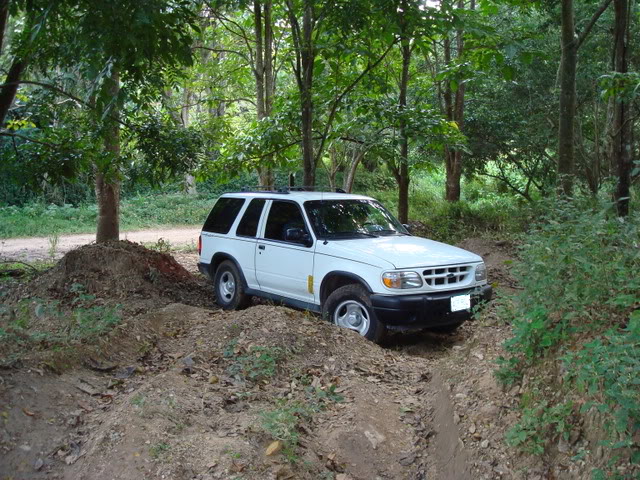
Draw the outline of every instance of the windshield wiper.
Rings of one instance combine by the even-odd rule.
[[[396,231],[398,230],[386,229],[382,229],[380,230],[376,230],[376,233],[388,233],[397,234],[401,235],[410,236],[410,234],[404,232]]]

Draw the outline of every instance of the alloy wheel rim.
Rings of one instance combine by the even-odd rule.
[[[370,327],[370,319],[367,309],[360,303],[354,300],[348,300],[339,304],[337,308],[334,311],[333,320],[336,325],[357,331],[361,335],[365,336]]]
[[[226,302],[230,302],[232,300],[236,290],[236,284],[235,280],[233,276],[230,272],[224,272],[220,278],[219,287],[219,294]]]

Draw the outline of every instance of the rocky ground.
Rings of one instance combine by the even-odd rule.
[[[186,270],[163,254],[147,253],[130,244],[101,251],[87,247],[74,257],[66,256],[56,267],[27,285],[12,289],[4,298],[24,297],[28,290],[63,303],[70,284],[82,282],[97,301],[125,303],[123,322],[101,338],[96,347],[74,343],[75,357],[65,368],[51,362],[50,353],[40,344],[19,356],[11,349],[13,361],[0,370],[0,478],[23,479],[334,479],[521,479],[568,478],[563,465],[518,455],[504,444],[504,433],[517,419],[518,388],[504,392],[491,374],[509,328],[496,319],[494,302],[475,320],[464,325],[453,335],[418,333],[394,336],[381,348],[351,332],[331,326],[313,315],[263,303],[240,312],[222,312],[212,303],[203,279],[195,275],[195,254],[175,254]],[[517,287],[508,272],[513,253],[508,244],[475,238],[460,245],[485,257],[491,278],[500,296]],[[108,261],[92,274],[79,266],[106,254]],[[136,268],[123,268],[132,261]]]

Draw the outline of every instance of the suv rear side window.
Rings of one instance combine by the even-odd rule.
[[[220,198],[215,204],[206,221],[203,227],[203,231],[212,233],[227,234],[235,220],[244,203],[245,199],[235,198]]]
[[[288,228],[300,228],[307,231],[301,211],[297,204],[292,202],[273,201],[268,216],[265,232],[265,238],[280,241],[285,241],[285,233]]]
[[[253,199],[247,208],[236,230],[236,235],[248,237],[256,237],[259,222],[266,199]]]

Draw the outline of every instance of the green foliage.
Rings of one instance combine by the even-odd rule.
[[[88,233],[94,231],[98,207],[94,204],[85,204],[75,207],[69,204],[62,205],[34,203],[22,207],[12,206],[0,208],[0,238],[6,238],[28,236],[48,236],[55,231],[58,235],[73,233]],[[215,201],[216,195],[202,194],[195,195],[174,194],[170,195],[158,195],[136,196],[122,202],[121,211],[121,229],[126,230],[133,230],[166,226],[202,225]]]
[[[260,412],[260,427],[275,440],[280,440],[283,444],[283,453],[287,459],[291,462],[297,461],[296,449],[298,445],[299,437],[299,430],[298,425],[309,418],[312,412],[307,405],[301,403],[281,401],[278,407],[271,410]]]
[[[171,447],[168,443],[164,442],[159,442],[149,447],[149,452],[150,456],[154,459],[161,459],[164,455],[168,453]]]
[[[567,440],[570,430],[568,419],[572,416],[573,406],[571,402],[560,403],[550,406],[545,400],[533,406],[523,408],[522,416],[519,422],[506,433],[506,441],[511,446],[517,447],[529,453],[536,455],[542,455],[550,439],[557,438],[558,435],[563,435]]]
[[[77,347],[83,344],[96,344],[117,326],[121,321],[121,307],[102,305],[97,302],[95,296],[87,294],[83,285],[74,283],[70,292],[72,296],[70,307],[65,307],[58,301],[45,301],[35,298],[24,298],[14,305],[0,304],[0,344],[15,350],[23,350],[54,351]]]
[[[415,175],[411,185],[409,197],[409,219],[416,224],[416,234],[425,236],[429,238],[450,243],[455,243],[470,236],[491,232],[507,235],[520,231],[527,222],[531,213],[529,208],[523,207],[512,195],[498,192],[495,183],[478,178],[470,179],[463,179],[463,190],[465,194],[460,202],[446,202],[443,197],[445,179],[442,170],[436,169],[428,174]],[[372,190],[364,193],[378,199],[392,210],[397,207],[397,193],[393,190]],[[368,178],[368,174],[362,176]]]
[[[607,326],[615,312],[623,313],[638,300],[637,293],[640,289],[640,277],[634,274],[640,266],[640,259],[636,246],[640,217],[636,215],[623,220],[616,217],[610,205],[597,204],[593,209],[577,203],[560,202],[548,204],[547,212],[526,237],[520,253],[521,261],[514,270],[524,291],[516,299],[515,318],[509,319],[513,325],[514,337],[505,344],[506,350],[519,359],[522,366],[529,365],[564,340],[579,332],[598,331]]]
[[[235,353],[234,346],[229,346],[224,353],[225,357],[230,358],[232,362],[227,370],[229,374],[240,379],[254,382],[265,381],[274,377],[277,372],[278,362],[283,358],[285,353],[282,349],[275,347],[252,346],[247,352],[241,355]]]
[[[340,403],[345,399],[336,392],[336,386],[332,384],[325,388],[306,386],[304,400],[278,400],[276,408],[260,412],[260,427],[275,440],[280,440],[283,444],[283,453],[290,462],[294,462],[298,459],[296,452],[299,440],[299,425],[310,420],[313,414],[325,409],[332,403]]]
[[[566,420],[570,413],[575,392],[579,393],[579,413],[586,416],[597,410],[604,418],[603,444],[611,449],[607,468],[598,471],[603,475],[613,474],[622,449],[626,449],[633,463],[640,463],[640,454],[635,440],[640,430],[640,318],[637,307],[640,303],[638,236],[640,215],[636,214],[625,219],[617,218],[613,205],[596,199],[575,199],[571,201],[546,201],[543,217],[524,238],[516,273],[523,291],[499,308],[499,315],[513,326],[513,336],[503,344],[507,354],[499,359],[496,377],[508,386],[518,382],[523,374],[527,374],[527,383],[534,386],[523,396],[521,420],[507,433],[507,441],[512,445],[534,454],[541,454],[554,436],[570,432]],[[559,360],[563,365],[562,380],[549,377],[549,369]],[[562,381],[561,396],[550,396],[545,392],[558,390],[555,382]],[[551,381],[552,387],[542,388]]]
[[[631,461],[640,465],[640,448],[635,439],[640,429],[640,309],[632,312],[627,326],[623,328],[616,327],[608,330],[601,336],[583,345],[581,349],[575,352],[568,352],[563,359],[569,376],[583,393],[588,395],[589,401],[582,406],[582,413],[587,414],[594,409],[606,415],[607,420],[608,440],[605,445],[612,449],[625,448],[632,448]]]
[[[148,183],[156,187],[178,176],[195,170],[203,161],[205,157],[206,143],[202,132],[195,128],[186,128],[174,125],[170,122],[165,122],[154,116],[148,115],[143,119],[143,123],[135,128],[131,133],[131,140],[135,143],[136,160],[128,173],[133,183],[140,184]]]

